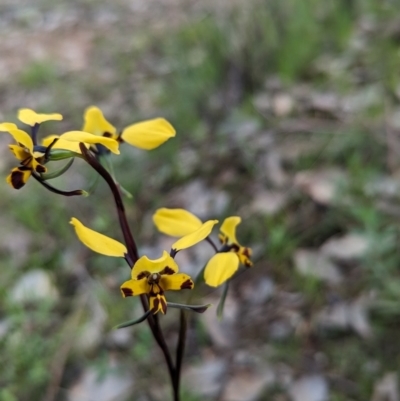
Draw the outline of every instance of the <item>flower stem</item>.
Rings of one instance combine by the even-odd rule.
[[[128,251],[128,253],[133,263],[134,263],[139,259],[138,254],[137,247],[131,232],[129,226],[126,216],[125,209],[120,192],[113,178],[92,153],[85,147],[83,143],[79,144],[83,156],[88,163],[94,169],[100,174],[107,183],[114,197],[115,201],[120,224],[121,228],[125,241]],[[132,264],[131,268],[134,266]]]
[[[132,261],[131,267],[132,269],[133,265],[139,258],[137,247],[129,227],[126,216],[125,209],[120,192],[113,178],[92,153],[85,147],[83,143],[80,143],[79,146],[86,162],[102,176],[107,183],[113,195],[117,209],[120,225],[127,247],[129,260]],[[167,365],[172,386],[174,401],[179,401],[179,378],[177,379],[176,371],[158,319],[157,315],[150,314],[147,319],[150,328],[155,339],[163,354]],[[146,295],[141,295],[140,297],[144,312],[149,311],[149,304]]]

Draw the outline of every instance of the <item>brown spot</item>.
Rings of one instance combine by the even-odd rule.
[[[37,165],[35,170],[37,171],[35,172],[42,173],[46,172],[46,167],[45,167],[41,165]]]
[[[230,247],[230,249],[234,251],[234,252],[238,252],[240,250],[240,246],[236,244],[232,244]]]
[[[142,271],[144,272],[139,273],[137,277],[137,280],[140,280],[144,278],[149,276],[151,274],[147,271]]]
[[[131,288],[123,287],[121,288],[121,292],[122,292],[124,297],[131,296],[135,295],[134,294]]]
[[[160,300],[158,297],[154,299],[153,305],[154,305],[151,311],[154,313],[156,313],[157,312],[159,307]]]
[[[175,272],[171,267],[167,266],[158,274],[163,275],[171,275],[175,273]]]
[[[249,258],[251,257],[251,252],[250,248],[246,248],[248,247],[244,248],[243,249],[242,254]]]
[[[152,285],[150,291],[149,290],[149,295],[154,297],[158,295],[159,294],[163,294],[164,292],[161,287],[157,284],[156,283]]]
[[[104,132],[103,135],[104,137],[111,138],[113,137],[113,134],[109,132]]]
[[[166,300],[163,296],[159,298],[161,303],[161,309],[163,314],[166,314],[167,310],[167,305]]]
[[[20,162],[25,168],[28,168],[29,164],[30,165],[32,161],[32,156],[28,156],[27,158]]]
[[[16,170],[11,173],[11,178],[10,180],[13,187],[13,188],[18,189],[22,188],[25,184],[26,183],[24,180],[24,174],[23,172],[19,170]]]
[[[192,280],[190,279],[188,279],[182,283],[180,288],[183,289],[192,289],[194,284]]]

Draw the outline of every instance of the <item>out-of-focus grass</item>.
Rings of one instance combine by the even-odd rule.
[[[18,95],[23,102],[25,93],[46,93],[44,103],[66,115],[65,129],[70,124],[81,125],[82,107],[92,104],[106,105],[116,97],[117,108],[110,107],[110,117],[122,126],[147,117],[141,114],[141,99],[149,103],[150,114],[157,112],[168,116],[177,128],[178,136],[164,147],[146,155],[128,149],[115,166],[117,178],[133,195],[138,207],[128,200],[127,205],[132,224],[139,235],[144,212],[161,203],[172,187],[189,181],[199,174],[211,183],[223,160],[242,172],[244,182],[250,182],[257,176],[252,161],[256,153],[223,134],[223,123],[235,120],[234,113],[257,120],[265,127],[274,127],[276,120],[266,121],[254,110],[251,99],[257,92],[262,91],[265,79],[271,75],[277,76],[288,86],[304,81],[316,88],[337,88],[344,93],[363,85],[367,81],[382,80],[389,95],[399,84],[397,42],[388,35],[365,35],[366,50],[351,53],[349,42],[362,20],[380,24],[390,18],[395,10],[394,3],[378,1],[321,1],[316,0],[267,2],[255,0],[248,5],[229,8],[218,14],[212,10],[187,16],[189,21],[167,32],[150,34],[130,32],[130,36],[119,37],[118,30],[99,38],[93,51],[93,63],[81,74],[64,72],[60,74],[52,64],[37,62],[28,65],[5,89],[6,96]],[[374,239],[374,244],[363,263],[362,284],[365,290],[377,291],[379,298],[373,320],[378,335],[367,347],[355,336],[345,342],[322,338],[321,350],[329,357],[329,370],[355,383],[355,390],[349,394],[338,385],[332,387],[332,400],[367,399],[371,394],[374,377],[388,369],[397,369],[396,358],[389,348],[380,349],[389,338],[396,342],[395,330],[400,308],[400,287],[397,269],[400,258],[397,248],[399,234],[397,225],[361,190],[374,176],[387,170],[385,159],[386,145],[356,120],[355,126],[345,128],[341,136],[328,135],[320,150],[303,157],[287,168],[292,172],[313,167],[340,165],[348,171],[350,184],[343,191],[354,200],[350,207],[342,206],[321,214],[320,224],[302,235],[287,216],[304,203],[306,199],[295,199],[280,215],[249,222],[243,239],[244,243],[263,242],[262,257],[272,266],[271,273],[279,283],[302,293],[310,310],[323,303],[324,286],[320,281],[296,276],[291,270],[292,253],[297,246],[319,246],[324,238],[338,231],[354,230]],[[50,381],[49,367],[63,340],[63,317],[72,312],[76,288],[82,279],[80,273],[66,268],[65,251],[69,248],[83,256],[71,263],[84,263],[89,275],[109,284],[96,294],[109,316],[105,331],[132,315],[132,303],[119,299],[118,286],[129,274],[128,267],[82,250],[67,223],[73,212],[78,217],[84,216],[92,228],[120,237],[114,214],[108,212],[113,202],[101,182],[92,198],[69,201],[43,191],[32,182],[15,197],[0,199],[0,207],[31,233],[34,240],[29,250],[30,256],[17,272],[12,269],[10,254],[3,252],[0,290],[3,299],[25,270],[38,266],[51,272],[61,293],[61,301],[55,305],[37,303],[27,306],[1,305],[0,316],[12,325],[0,342],[4,362],[0,368],[0,401],[41,399]],[[147,326],[135,328],[133,348],[127,353],[131,359],[148,367],[146,359],[152,350]],[[276,359],[290,364],[298,364],[303,344],[295,337],[276,344]],[[176,153],[186,145],[200,154],[199,161],[190,173],[183,172]],[[315,63],[323,54],[332,62],[336,59],[347,65],[333,77],[316,71]],[[248,195],[238,184],[227,187],[234,199],[229,209],[246,204]],[[75,362],[76,354],[71,353],[69,366],[92,363],[100,366],[104,353],[80,356],[79,364]],[[360,120],[374,119],[383,111],[379,108],[361,116]],[[370,360],[379,361],[380,367],[372,373],[364,369]],[[230,159],[230,146],[239,148],[239,158]],[[54,246],[46,248],[45,235],[53,236]],[[361,79],[353,83],[355,65],[360,69]],[[185,400],[197,400],[188,390]]]

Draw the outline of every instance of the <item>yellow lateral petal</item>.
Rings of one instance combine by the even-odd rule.
[[[205,239],[211,232],[215,224],[218,223],[218,220],[210,220],[204,223],[203,223],[201,227],[195,231],[181,238],[173,244],[171,248],[176,251],[182,250],[192,246]]]
[[[159,258],[154,260],[149,259],[146,255],[139,258],[133,267],[131,272],[132,276],[132,279],[136,279],[140,273],[146,271],[150,273],[159,273],[167,267],[171,268],[173,272],[178,272],[179,268],[174,259],[170,256],[168,252],[163,251],[163,255]]]
[[[25,148],[19,145],[9,145],[9,148],[14,155],[19,161],[23,161],[32,156]]]
[[[6,179],[7,183],[13,187],[15,189],[19,189],[23,187],[24,186],[31,175],[31,170],[29,169],[21,169],[18,167],[13,169]]]
[[[237,271],[239,264],[239,259],[237,255],[231,252],[225,253],[218,253],[213,256],[209,261],[206,266],[204,273],[204,278],[207,285],[214,287],[216,287],[222,284],[230,278]]]
[[[62,115],[58,113],[46,114],[41,114],[27,108],[23,108],[25,109],[20,109],[18,112],[18,119],[22,122],[28,125],[33,126],[36,124],[39,124],[46,121],[54,120],[59,121],[63,119]]]
[[[0,123],[0,131],[3,132],[8,132],[12,129],[18,129],[18,128],[15,124],[6,122],[4,123]]]
[[[8,132],[11,134],[16,142],[19,143],[28,149],[31,154],[32,154],[33,150],[33,142],[29,134],[22,130],[16,129],[10,129]]]
[[[153,217],[153,221],[159,231],[165,234],[172,236],[181,237],[191,233],[195,231],[201,227],[202,223],[200,219],[191,213],[183,209],[175,208],[177,209],[161,208],[154,213]]]
[[[101,144],[115,154],[120,154],[119,149],[119,143],[114,139],[95,135],[87,132],[79,131],[70,131],[61,135],[61,138],[68,141],[76,142],[80,142],[88,144]]]
[[[145,293],[149,293],[150,289],[150,287],[148,284],[147,278],[144,278],[140,280],[129,280],[123,283],[120,288],[122,293],[123,297],[140,295]]]
[[[102,136],[106,133],[110,134],[115,140],[116,132],[116,128],[107,121],[104,116],[102,112],[99,108],[95,106],[90,106],[92,107],[87,108],[84,114],[84,126],[81,130],[95,135]]]
[[[131,125],[125,128],[122,133],[121,138],[126,142],[133,146],[147,150],[151,150],[158,147],[170,138],[175,136],[176,132],[173,126],[168,121],[163,118],[157,118],[155,119],[149,120]]]
[[[226,218],[223,222],[220,229],[220,232],[228,238],[228,243],[231,244],[238,244],[238,242],[236,238],[236,229],[237,225],[241,223],[241,218],[238,216],[233,216]]]
[[[81,151],[79,146],[79,142],[74,142],[66,140],[57,135],[51,135],[49,136],[48,136],[43,139],[41,144],[46,147],[47,147],[52,143],[54,139],[58,138],[58,140],[52,147],[52,149],[58,149],[67,150],[81,154]],[[87,147],[91,146],[89,144],[85,144],[86,148]]]
[[[92,230],[85,226],[76,218],[72,218],[70,222],[74,227],[77,235],[80,241],[85,245],[92,250],[96,252],[107,256],[118,257],[124,257],[127,252],[125,245],[111,238]]]
[[[192,279],[187,274],[179,273],[177,274],[167,275],[163,275],[161,276],[160,285],[164,291],[173,290],[189,289],[193,289],[194,287],[194,283]]]

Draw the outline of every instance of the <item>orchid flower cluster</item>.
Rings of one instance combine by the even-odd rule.
[[[18,119],[29,128],[23,131],[15,123],[5,122],[0,124],[0,131],[11,135],[15,143],[9,145],[10,150],[18,161],[18,165],[12,169],[6,180],[14,189],[22,189],[31,176],[46,189],[57,194],[66,196],[89,195],[88,191],[80,189],[69,191],[53,187],[48,181],[67,173],[75,158],[80,158],[87,162],[107,183],[114,198],[118,218],[124,239],[123,243],[87,227],[77,217],[72,217],[70,221],[79,240],[87,247],[93,251],[106,256],[125,259],[131,270],[130,278],[120,285],[122,297],[139,296],[144,310],[143,316],[117,326],[119,328],[130,326],[147,320],[153,335],[163,353],[169,370],[173,392],[174,400],[179,400],[179,378],[185,343],[187,310],[202,313],[211,305],[192,305],[188,303],[179,304],[168,302],[165,293],[169,291],[192,290],[195,285],[204,281],[206,285],[213,287],[224,286],[223,296],[220,303],[222,309],[229,282],[241,265],[246,268],[251,266],[251,249],[240,244],[237,239],[236,230],[241,221],[241,217],[233,216],[224,219],[219,230],[220,248],[215,244],[210,236],[218,220],[213,219],[203,222],[195,215],[186,210],[177,208],[159,208],[153,215],[153,221],[156,227],[161,233],[177,238],[169,250],[163,250],[159,259],[150,259],[146,255],[140,256],[126,216],[121,187],[104,164],[104,160],[113,154],[118,155],[120,145],[127,144],[145,150],[151,150],[157,148],[176,134],[173,126],[163,117],[132,124],[119,131],[106,119],[99,107],[91,106],[84,112],[82,129],[47,136],[39,140],[39,129],[46,121],[60,121],[63,117],[59,113],[41,114],[29,109],[21,109],[18,113]],[[213,255],[194,279],[187,274],[181,272],[175,260],[177,253],[195,245],[202,241],[207,241],[213,249]],[[158,316],[167,313],[168,307],[180,309],[181,316],[178,344],[174,363],[163,335]],[[51,172],[47,165],[50,161],[54,165],[64,161],[69,161]]]

